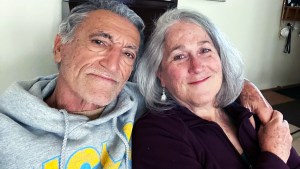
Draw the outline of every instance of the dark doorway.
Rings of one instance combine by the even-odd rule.
[[[121,1],[133,10],[144,20],[146,27],[144,31],[145,37],[145,42],[146,42],[152,31],[153,25],[156,19],[163,13],[167,10],[172,8],[176,8],[177,6],[177,0],[121,0]],[[87,1],[88,0],[67,0],[65,1],[69,3],[69,6],[70,10],[76,6],[81,4]]]

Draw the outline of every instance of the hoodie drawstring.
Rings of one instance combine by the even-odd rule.
[[[115,132],[119,137],[121,139],[125,146],[126,154],[125,165],[126,163],[126,168],[129,169],[129,164],[130,166],[129,161],[129,157],[130,153],[129,144],[126,139],[121,133],[118,129],[117,126],[117,117],[113,118],[113,127],[112,125],[114,132],[115,130]]]
[[[59,166],[60,169],[63,169],[65,163],[66,149],[68,136],[69,130],[68,132],[69,128],[68,113],[64,111],[62,111],[64,117],[65,127],[64,135],[61,151],[61,158]]]

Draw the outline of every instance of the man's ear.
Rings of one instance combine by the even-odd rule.
[[[62,49],[61,37],[60,35],[56,35],[54,43],[53,54],[54,52],[54,59],[55,63],[60,63],[62,58],[61,57],[61,47]]]

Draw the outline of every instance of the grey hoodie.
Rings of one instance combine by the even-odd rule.
[[[127,169],[131,168],[131,134],[134,121],[143,113],[145,108],[142,96],[139,93],[136,86],[132,83],[128,82],[119,95],[113,102],[106,107],[99,118],[94,120],[90,120],[85,116],[70,114],[65,110],[58,110],[50,107],[42,100],[53,92],[56,82],[56,75],[52,75],[47,77],[41,77],[31,81],[25,81],[16,83],[9,87],[0,97],[0,168],[7,169],[57,169],[61,168],[74,169],[87,168],[118,169]]]

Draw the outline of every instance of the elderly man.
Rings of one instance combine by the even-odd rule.
[[[1,124],[0,141],[0,166],[4,168],[73,168],[130,168],[130,139],[133,123],[139,114],[143,112],[144,105],[141,101],[143,100],[134,88],[133,84],[129,83],[125,84],[131,74],[139,49],[144,24],[140,17],[123,4],[109,0],[86,3],[72,10],[70,14],[61,24],[54,45],[54,60],[59,66],[59,74],[36,79],[32,81],[20,82],[10,87],[0,98],[1,109],[0,120]]]
[[[49,169],[68,168],[72,169],[81,168],[101,168],[106,169],[123,168],[131,168],[131,134],[134,121],[144,112],[145,106],[142,98],[134,84],[127,81],[132,71],[142,43],[144,24],[140,17],[123,4],[109,0],[102,0],[85,3],[73,9],[68,17],[62,21],[54,45],[54,59],[60,69],[58,74],[45,77],[41,77],[31,81],[18,82],[9,87],[0,97],[0,167],[5,168],[40,168]],[[262,105],[259,110],[262,117],[267,119],[270,114],[264,111],[270,108]],[[253,102],[254,109],[258,108],[264,102]],[[243,101],[247,104],[248,90],[244,90],[246,94]],[[255,90],[252,85],[249,90]]]

